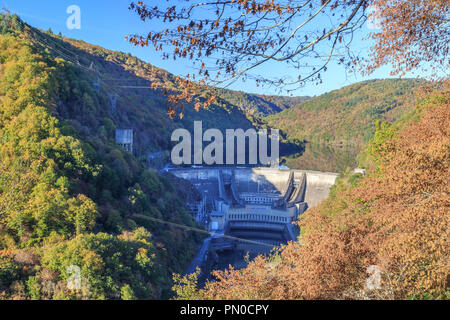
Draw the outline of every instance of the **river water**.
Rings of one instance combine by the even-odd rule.
[[[353,169],[358,167],[358,155],[360,152],[361,148],[357,146],[334,145],[307,143],[305,147],[305,150],[300,157],[294,158],[286,158],[286,164],[290,169],[312,170],[326,172],[334,172],[339,173],[343,172],[348,168]]]

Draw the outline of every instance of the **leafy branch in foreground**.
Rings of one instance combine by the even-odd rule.
[[[389,63],[395,65],[394,73],[398,74],[416,67],[422,62],[441,64],[448,50],[448,2],[440,0],[347,0],[295,1],[289,0],[271,1],[267,0],[191,1],[178,0],[155,6],[146,5],[144,1],[131,2],[130,7],[143,21],[151,20],[153,26],[158,26],[144,35],[134,34],[127,37],[128,41],[137,46],[152,46],[166,59],[188,59],[196,71],[186,75],[179,83],[181,93],[171,94],[170,99],[175,103],[204,91],[212,86],[228,86],[239,80],[254,80],[257,85],[272,86],[289,93],[303,86],[308,82],[322,83],[324,74],[331,60],[345,66],[348,71],[360,70],[370,73],[381,66]],[[353,40],[358,36],[357,32],[368,20],[382,26],[369,36],[374,42],[369,59],[354,53]],[[278,74],[268,75],[259,75],[260,66],[270,63],[279,64]],[[285,75],[285,67],[297,71],[294,77]]]

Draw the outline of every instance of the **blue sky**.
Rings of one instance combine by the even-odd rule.
[[[155,52],[153,48],[146,48],[134,47],[125,41],[125,36],[131,33],[147,33],[151,22],[142,23],[136,14],[128,10],[129,0],[19,0],[0,0],[0,7],[8,9],[13,13],[17,13],[21,18],[31,25],[46,30],[51,28],[54,33],[60,32],[65,36],[81,40],[113,50],[126,52],[136,56],[143,60],[177,75],[183,75],[192,71],[187,60],[163,60],[158,52]],[[389,68],[385,67],[377,71],[369,77],[364,77],[354,74],[346,75],[344,68],[335,64],[331,64],[327,73],[323,75],[323,84],[318,85],[310,84],[292,93],[296,95],[318,95],[363,80],[385,78],[389,77]],[[66,11],[70,5],[78,5],[81,9],[81,29],[69,30],[66,26],[66,21],[69,16]],[[276,94],[275,89],[259,88],[250,80],[245,83],[238,82],[229,88],[253,93]],[[267,64],[257,71],[263,73],[272,74],[279,66]],[[369,45],[365,42],[359,40],[355,42],[359,51],[363,54],[367,53]],[[414,77],[416,74],[408,74],[407,77]],[[363,29],[363,33],[368,31]]]

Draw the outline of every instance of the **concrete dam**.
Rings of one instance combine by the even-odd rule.
[[[298,231],[292,223],[306,210],[315,206],[328,197],[331,188],[339,174],[335,173],[271,168],[217,167],[194,167],[192,168],[171,168],[167,171],[179,178],[188,180],[202,195],[202,201],[187,204],[194,218],[209,230],[211,236],[205,240],[203,247],[189,269],[188,274],[194,272],[196,266],[202,266],[202,270],[208,270],[226,268],[230,263],[238,268],[244,266],[242,259],[229,258],[237,255],[249,253],[253,257],[262,253],[268,253],[275,247],[296,239]]]
[[[208,200],[213,202],[215,199],[222,198],[224,201],[227,196],[236,203],[267,204],[272,204],[278,200],[292,194],[296,187],[304,183],[304,191],[295,202],[298,203],[304,202],[310,209],[328,197],[330,189],[334,184],[338,174],[334,173],[303,170],[288,170],[272,168],[254,168],[206,167],[204,168],[178,168],[170,169],[170,173],[180,178],[188,180],[202,193],[206,193]],[[231,193],[226,190],[226,185],[232,188]]]

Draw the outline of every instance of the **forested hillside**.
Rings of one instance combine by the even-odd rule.
[[[199,227],[188,213],[184,204],[187,197],[198,197],[185,182],[161,175],[149,167],[167,163],[171,132],[178,127],[192,128],[194,120],[203,120],[204,128],[249,128],[269,125],[287,132],[292,149],[302,148],[301,140],[362,146],[376,132],[364,159],[369,169],[369,177],[343,176],[328,201],[305,215],[301,225],[303,233],[300,244],[290,244],[283,252],[268,259],[258,259],[241,273],[232,272],[201,291],[186,292],[190,287],[177,287],[179,295],[203,298],[333,298],[359,297],[368,293],[360,291],[367,264],[376,264],[383,268],[389,290],[375,293],[383,296],[442,298],[446,291],[444,274],[448,274],[448,221],[445,214],[449,208],[448,185],[449,137],[448,90],[430,96],[419,105],[411,121],[393,125],[376,120],[394,121],[413,109],[413,92],[419,83],[412,80],[388,80],[359,83],[304,102],[308,97],[267,97],[215,88],[216,101],[197,112],[194,101],[185,102],[184,115],[173,120],[167,114],[169,105],[165,93],[178,90],[174,75],[131,56],[35,29],[25,24],[15,15],[0,15],[0,299],[156,299],[172,297],[172,273],[183,273],[197,250],[203,235],[173,225]],[[129,154],[115,142],[115,131],[118,127],[134,129],[135,152]],[[419,276],[425,280],[418,284],[413,280]],[[202,102],[208,98],[204,95],[195,98]],[[79,284],[83,290],[69,290]],[[258,117],[269,114],[267,122]],[[349,160],[343,157],[338,160],[345,164]]]
[[[404,114],[413,109],[414,103],[414,91],[422,81],[406,79],[388,79],[384,80],[374,80],[357,83],[319,96],[295,106],[278,114],[266,117],[270,126],[283,130],[289,137],[316,143],[354,145],[361,145],[369,140],[375,131],[375,124],[376,120],[394,121]]]
[[[132,56],[38,30],[22,22],[18,16],[0,15],[0,188],[0,298],[60,299],[65,298],[167,298],[171,296],[172,272],[182,272],[195,254],[202,235],[167,225],[164,221],[193,227],[197,226],[185,207],[187,197],[200,197],[181,181],[163,176],[147,167],[161,167],[168,162],[171,132],[180,126],[192,130],[194,120],[203,120],[203,128],[249,128],[261,126],[260,120],[245,109],[235,105],[232,91],[223,90],[227,95],[226,99],[217,94],[215,103],[195,111],[194,101],[185,102],[184,116],[171,120],[167,113],[169,105],[166,93],[178,90],[174,76]],[[134,154],[126,152],[115,142],[115,129],[134,129]],[[82,297],[67,289],[67,281],[77,267],[84,276]],[[206,97],[200,96],[195,101],[205,101]]]
[[[142,162],[155,155],[160,158],[159,164],[169,162],[168,155],[171,148],[170,136],[174,129],[183,127],[193,132],[193,121],[203,121],[203,129],[216,128],[221,130],[237,128],[258,128],[264,125],[258,116],[278,112],[306,99],[302,97],[297,98],[253,95],[224,89],[210,88],[196,97],[195,101],[181,101],[182,110],[178,110],[183,116],[171,120],[167,113],[172,106],[168,100],[167,94],[179,90],[175,76],[164,70],[142,61],[129,54],[108,50],[101,47],[35,29],[27,26],[24,33],[26,38],[34,47],[66,62],[70,69],[66,74],[66,82],[74,96],[78,95],[76,102],[69,101],[68,106],[60,111],[61,116],[68,120],[72,126],[77,128],[88,136],[93,135],[92,130],[101,130],[103,135],[111,138],[115,128],[130,128],[134,129],[135,155]],[[92,100],[78,93],[81,85],[92,91],[98,91],[96,97]],[[206,91],[214,94],[215,100],[212,104],[204,105],[207,99]],[[293,143],[280,146],[282,151],[292,149]],[[85,105],[86,109],[80,110],[77,102]],[[297,152],[303,148],[300,142],[295,148]],[[112,99],[116,100],[113,105]]]
[[[61,41],[52,35],[44,34],[22,23],[18,16],[1,16],[0,21],[0,298],[15,299],[96,299],[167,298],[171,296],[171,277],[173,272],[183,272],[196,251],[201,235],[161,224],[159,219],[188,226],[197,226],[186,210],[183,199],[185,192],[155,171],[149,170],[131,154],[123,150],[114,140],[114,128],[134,124],[144,127],[152,147],[161,148],[168,142],[162,133],[170,128],[171,123],[155,101],[149,100],[146,108],[142,107],[139,100],[133,101],[138,95],[119,98],[118,108],[123,114],[115,113],[111,110],[107,89],[102,86],[98,92],[92,84],[94,75],[75,64],[54,54],[56,48],[40,46],[36,41]],[[70,281],[80,274],[82,291],[70,290]],[[120,71],[118,65],[104,61],[107,65]]]
[[[30,29],[29,36],[34,45],[65,61],[72,67],[68,77],[71,90],[83,99],[77,90],[81,83],[92,91],[99,90],[98,103],[91,101],[80,101],[90,107],[86,112],[81,113],[73,107],[67,110],[63,116],[69,119],[76,126],[85,126],[97,129],[103,126],[107,129],[124,128],[132,128],[135,132],[135,154],[139,157],[143,157],[147,154],[170,149],[170,137],[173,130],[179,127],[193,129],[193,120],[202,120],[204,128],[249,128],[258,122],[253,117],[249,116],[236,106],[230,104],[217,97],[215,103],[196,112],[193,103],[184,102],[183,118],[170,119],[167,113],[169,105],[166,93],[177,90],[175,77],[166,71],[155,67],[130,55],[109,50],[83,42],[61,37],[34,29]],[[109,97],[117,95],[117,99],[114,110]],[[205,98],[199,97],[200,102]],[[105,119],[108,124],[102,123]]]
[[[308,96],[290,97],[286,96],[274,96],[250,94],[244,92],[221,89],[217,89],[219,96],[230,104],[235,105],[244,110],[248,113],[254,115],[261,117],[276,114],[310,99]]]
[[[175,286],[180,298],[203,299],[449,299],[450,245],[449,221],[450,203],[450,91],[448,82],[434,91],[425,92],[413,112],[393,124],[386,122],[378,122],[375,135],[364,153],[364,165],[368,168],[366,176],[349,172],[342,175],[332,190],[330,197],[317,207],[305,212],[300,220],[301,234],[297,242],[292,242],[270,257],[258,257],[245,269],[216,272],[217,281],[209,283],[203,290],[194,290],[195,276],[188,278],[177,278],[179,284],[192,284]]]

